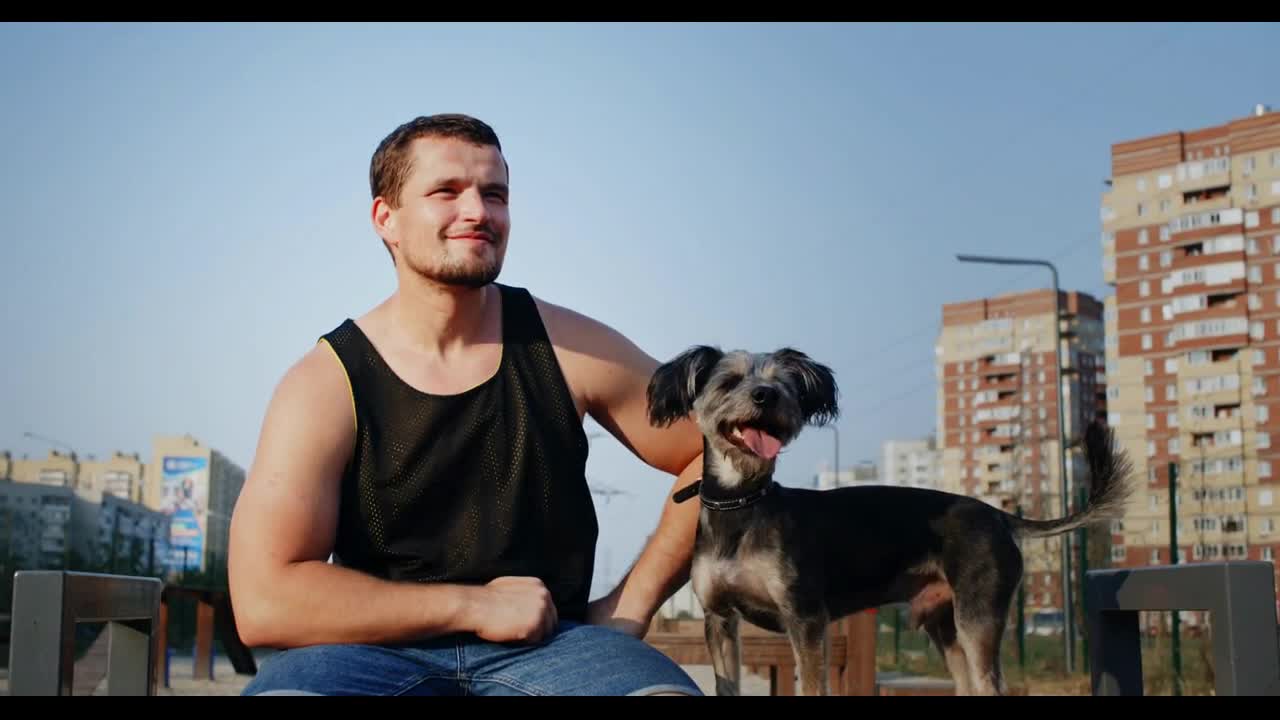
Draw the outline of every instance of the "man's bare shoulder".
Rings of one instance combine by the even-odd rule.
[[[647,371],[652,363],[650,358],[633,342],[621,332],[601,321],[580,311],[545,300],[535,295],[534,298],[550,339],[557,351],[582,359],[631,366],[638,364]]]
[[[701,437],[689,423],[680,423],[664,429],[652,426],[648,421],[646,392],[650,380],[659,363],[625,335],[605,323],[578,311],[534,297],[570,387],[596,421],[650,465],[678,474],[701,452]]]
[[[285,422],[315,431],[323,428],[326,436],[347,436],[355,431],[354,397],[346,370],[333,347],[325,340],[321,340],[286,369],[276,387],[269,410],[269,420],[277,424]]]

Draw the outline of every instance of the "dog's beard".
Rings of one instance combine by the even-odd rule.
[[[747,420],[722,420],[704,424],[703,431],[709,437],[716,456],[715,468],[722,483],[729,487],[770,475],[778,457],[791,439],[791,434],[781,427],[760,419]]]

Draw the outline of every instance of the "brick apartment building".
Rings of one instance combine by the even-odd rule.
[[[1027,518],[1048,518],[1061,516],[1057,380],[1053,335],[1055,304],[1053,290],[1039,290],[944,305],[942,331],[936,347],[938,386],[937,403],[941,490],[972,496],[1013,513],[1020,509]],[[1067,476],[1083,477],[1079,450],[1070,446],[1079,438],[1083,427],[1105,412],[1103,305],[1091,296],[1077,292],[1060,292],[1064,417],[1068,441]],[[1061,537],[1026,541],[1025,605],[1030,614],[1061,610]]]
[[[1112,145],[1112,173],[1101,201],[1104,278],[1116,289],[1105,301],[1109,424],[1116,428],[1143,481],[1119,530],[1124,546],[1113,548],[1115,565],[1135,566],[1170,562],[1169,467],[1176,464],[1179,561],[1273,560],[1280,549],[1280,314],[1280,114],[1259,106],[1252,115],[1211,127],[1160,134]]]

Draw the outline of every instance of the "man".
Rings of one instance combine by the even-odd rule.
[[[673,485],[684,486],[701,474],[701,437],[689,421],[661,430],[647,423],[646,386],[657,363],[616,331],[592,319],[497,282],[510,233],[508,170],[498,138],[489,126],[465,115],[417,117],[394,131],[379,146],[371,162],[372,224],[392,257],[398,282],[396,293],[358,319],[341,322],[283,375],[268,406],[255,458],[232,519],[229,558],[230,587],[240,635],[248,645],[283,649],[269,658],[244,693],[283,692],[330,694],[699,694],[696,684],[676,665],[642,641],[654,612],[687,578],[698,505],[666,503],[657,529],[631,571],[612,593],[588,603],[598,527],[584,472],[588,446],[582,422],[588,413],[647,464],[676,476]]]

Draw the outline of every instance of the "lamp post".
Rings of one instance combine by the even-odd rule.
[[[1061,314],[1058,273],[1055,266],[1048,261],[1035,259],[985,256],[958,254],[957,261],[1007,265],[1034,265],[1046,267],[1052,272],[1054,304],[1054,318],[1053,329],[1055,357],[1055,380],[1057,387],[1057,401],[1061,513],[1065,517],[1069,512],[1068,502],[1070,495],[1065,459],[1066,453],[1066,432],[1064,420],[1063,373],[1060,330]],[[1068,674],[1075,671],[1074,624],[1071,585],[1071,565],[1069,535],[1063,538],[1061,557],[1061,580],[1064,611],[1065,663]]]
[[[834,424],[827,426],[833,431],[834,435],[833,450],[834,448],[833,487],[839,487],[840,472],[839,453],[839,434],[838,427]]]

